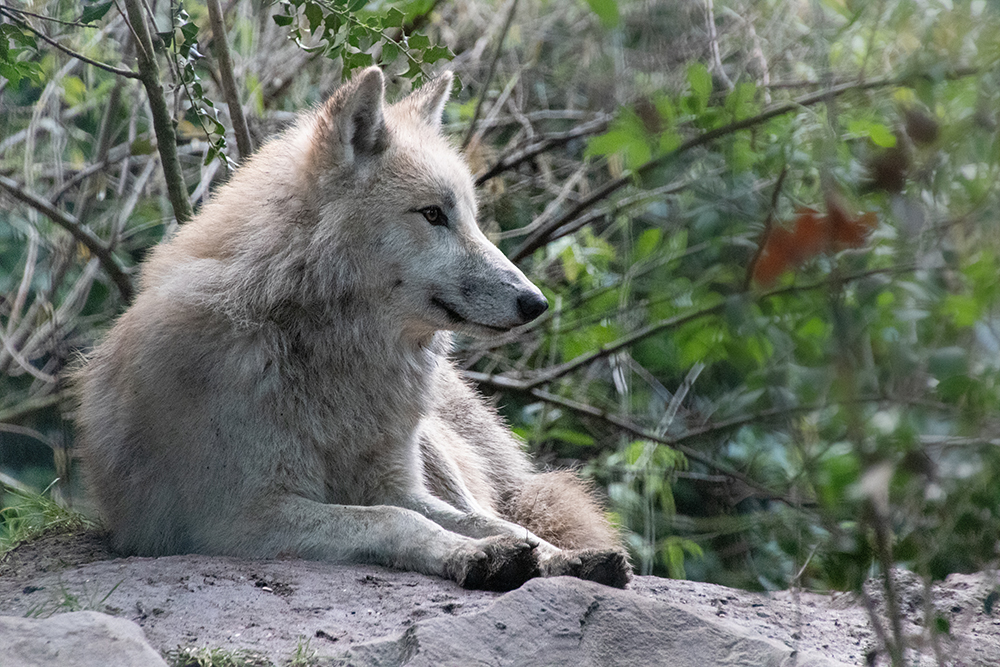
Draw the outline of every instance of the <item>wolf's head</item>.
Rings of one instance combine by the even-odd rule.
[[[441,133],[441,115],[452,86],[452,74],[445,73],[394,105],[384,104],[384,75],[375,67],[360,72],[332,96],[313,119],[309,164],[313,175],[320,223],[312,246],[323,249],[315,264],[338,274],[344,280],[363,284],[363,299],[375,299],[407,330],[421,337],[439,330],[454,330],[482,337],[504,331],[533,320],[548,308],[544,296],[484,235],[477,224],[477,209],[472,176],[462,158]]]

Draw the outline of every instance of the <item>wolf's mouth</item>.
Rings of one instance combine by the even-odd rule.
[[[450,305],[435,295],[431,299],[431,303],[445,313],[452,324],[470,324],[502,333],[509,331],[509,328],[499,327],[471,320],[461,315]]]

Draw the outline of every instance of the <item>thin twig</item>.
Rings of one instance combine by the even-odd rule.
[[[728,89],[732,90],[734,85],[727,75],[722,64],[718,40],[718,34],[715,22],[715,17],[714,4],[713,0],[705,0],[706,24],[712,58],[712,63],[713,69],[723,81]]]
[[[8,5],[0,4],[0,10],[6,10],[14,12],[41,20],[74,27],[95,29],[97,26],[86,23],[67,21],[35,13]]]
[[[253,152],[253,145],[245,117],[239,99],[239,94],[234,74],[232,61],[229,49],[223,13],[219,0],[206,0],[213,36],[213,45],[218,63],[221,86],[227,103],[241,159],[246,160]]]
[[[518,149],[508,155],[502,157],[491,167],[481,174],[476,176],[476,185],[479,186],[501,173],[515,168],[521,164],[543,153],[568,143],[574,139],[606,131],[612,117],[605,115],[564,132],[546,134],[527,145]]]
[[[122,77],[136,79],[140,78],[139,73],[130,70],[118,68],[89,58],[64,46],[35,28],[24,18],[11,13],[19,11],[6,6],[0,5],[0,15],[5,15],[49,44],[73,58]]]
[[[477,123],[483,102],[484,102],[494,75],[497,63],[502,50],[503,44],[511,26],[516,9],[518,4],[518,0],[511,0],[511,5],[509,10],[497,44],[489,65],[488,71],[467,132],[463,140],[462,145],[463,150],[468,145],[475,133]]]
[[[893,574],[893,557],[891,543],[892,536],[888,518],[877,504],[873,502],[869,518],[869,522],[875,534],[877,558],[883,570],[883,585],[885,594],[886,610],[892,632],[892,642],[887,645],[893,667],[903,667],[905,655],[905,643],[902,630],[900,609],[897,590]]]
[[[56,190],[52,192],[50,198],[55,203],[64,196],[70,189],[90,176],[103,170],[112,164],[125,160],[131,157],[132,141],[127,141],[110,149],[107,154],[107,158],[85,167],[68,179]],[[155,139],[151,141],[155,150]]]
[[[769,209],[757,247],[747,267],[746,275],[744,280],[743,289],[746,290],[750,287],[757,264],[759,261],[766,243],[770,235],[773,224],[782,187],[788,171],[788,167],[785,163],[777,180],[773,191]]]
[[[657,197],[676,194],[688,188],[699,179],[691,178],[649,190],[645,190],[631,197],[624,197],[599,210],[591,212],[583,216],[562,224],[563,219],[553,221],[552,225],[546,224],[551,230],[547,236],[546,244],[573,233],[582,228],[599,220],[607,220],[627,209]],[[719,174],[722,170],[714,170],[702,175],[702,177]],[[534,221],[528,225],[534,225]]]
[[[890,640],[872,599],[863,586],[860,592],[860,596],[863,605],[867,611],[872,628],[881,645],[884,649],[889,650],[890,644]]]
[[[10,312],[6,328],[6,332],[8,336],[15,330],[31,289],[33,279],[36,266],[40,236],[36,228],[28,225],[28,249],[25,267],[20,284],[13,303],[10,308]]]
[[[10,423],[19,421],[27,416],[49,408],[61,402],[66,396],[59,392],[46,395],[30,398],[19,403],[13,407],[0,411],[0,423]]]
[[[88,248],[91,254],[96,257],[115,284],[125,302],[131,301],[133,290],[131,281],[120,266],[117,260],[100,239],[73,216],[57,209],[44,199],[24,189],[13,180],[0,175],[0,185],[8,194],[42,213],[55,223],[67,230],[74,238]]]
[[[474,382],[512,391],[524,392],[542,401],[565,408],[577,413],[601,420],[619,429],[639,437],[671,447],[681,452],[686,456],[741,482],[761,493],[768,499],[785,500],[780,494],[740,472],[716,461],[699,451],[683,444],[686,440],[698,438],[715,431],[728,430],[767,415],[763,412],[749,418],[742,418],[690,431],[679,437],[672,438],[660,435],[622,417],[591,405],[565,398],[503,377],[468,371],[464,371],[465,377]],[[794,411],[810,411],[818,409],[815,405],[796,409],[785,408],[775,413],[784,415]]]

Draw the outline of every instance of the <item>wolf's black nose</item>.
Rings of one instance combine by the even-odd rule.
[[[524,322],[532,321],[546,311],[548,307],[548,303],[544,296],[539,293],[531,292],[527,292],[517,296],[517,305],[519,313]]]

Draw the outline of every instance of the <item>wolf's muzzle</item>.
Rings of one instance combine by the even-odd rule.
[[[525,324],[535,319],[547,310],[548,306],[548,302],[541,293],[531,292],[525,292],[518,296],[516,302],[519,315]]]

